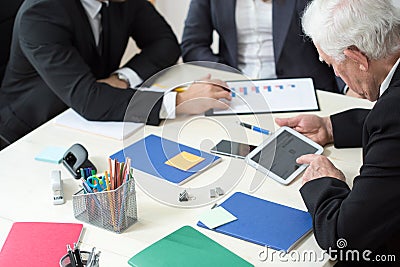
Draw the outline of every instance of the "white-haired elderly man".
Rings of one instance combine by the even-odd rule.
[[[310,164],[303,175],[303,185],[300,191],[313,220],[314,234],[319,245],[324,249],[345,249],[336,255],[340,265],[377,265],[379,260],[386,266],[400,264],[400,183],[400,37],[400,10],[393,5],[392,0],[314,0],[307,8],[302,19],[304,32],[313,42],[317,48],[321,59],[334,68],[336,75],[340,76],[355,92],[371,101],[377,101],[372,110],[353,109],[327,117],[320,117],[313,115],[303,115],[286,119],[275,119],[278,125],[292,127],[322,145],[333,143],[337,148],[363,146],[363,163],[358,176],[354,178],[352,190],[347,184],[344,174],[332,164],[326,156],[312,155],[305,155],[297,159],[298,163]],[[396,255],[395,263],[389,255]]]

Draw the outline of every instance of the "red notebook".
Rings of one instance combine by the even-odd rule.
[[[16,222],[13,225],[9,233],[0,253],[0,266],[27,267],[25,266],[36,267],[57,267],[62,256],[67,253],[66,245],[78,242],[83,226],[82,224],[68,223],[29,222]]]

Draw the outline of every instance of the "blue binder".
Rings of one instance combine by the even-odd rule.
[[[312,230],[312,220],[311,215],[307,212],[248,195],[240,192],[236,192],[224,202],[220,205],[239,219],[218,227],[212,230],[264,246],[279,250],[283,250],[287,252],[292,248],[294,244]],[[199,221],[197,225],[209,229]]]
[[[170,140],[154,135],[150,135],[110,156],[111,159],[115,159],[120,162],[124,162],[126,156],[132,158],[132,167],[136,169],[179,185],[182,184],[221,160],[220,157]],[[186,171],[164,164],[167,160],[184,151],[204,158],[206,159]]]

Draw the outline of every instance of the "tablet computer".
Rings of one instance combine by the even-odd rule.
[[[308,165],[304,164],[303,165],[296,163],[296,159],[301,156],[307,154],[322,154],[323,150],[323,147],[305,136],[290,128],[284,126],[277,130],[274,134],[246,156],[245,160],[249,165],[266,174],[271,178],[283,184],[288,184],[302,172]]]

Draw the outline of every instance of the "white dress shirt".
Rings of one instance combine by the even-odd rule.
[[[265,2],[261,0],[236,0],[236,18],[238,46],[238,68],[246,75],[253,79],[268,78],[276,78],[273,44],[272,23],[272,1]]]
[[[391,81],[393,77],[394,73],[396,70],[400,62],[400,58],[399,58],[390,71],[383,82],[382,83],[380,87],[380,92],[379,96],[383,96],[382,95],[387,89],[388,88]]]
[[[98,46],[101,30],[102,32],[101,17],[100,11],[102,6],[102,2],[95,0],[80,0],[85,10],[89,20],[92,30],[96,44]],[[162,106],[160,112],[160,118],[167,118],[171,119],[175,118],[176,92],[169,92],[164,95]],[[125,67],[119,69],[114,72],[116,73],[120,73],[124,75],[128,79],[130,86],[134,87],[142,83],[143,81],[138,75],[137,73],[130,68]],[[108,0],[103,2],[108,5]]]

